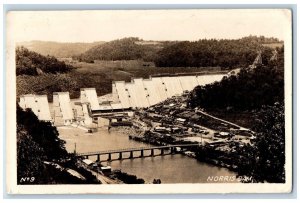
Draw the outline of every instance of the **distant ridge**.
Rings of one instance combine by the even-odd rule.
[[[57,58],[69,58],[75,55],[78,55],[83,53],[95,46],[105,43],[104,41],[100,41],[88,43],[77,42],[73,43],[48,41],[39,41],[35,40],[33,41],[21,42],[17,43],[17,46],[23,46],[30,50],[46,56],[48,55],[53,56]]]

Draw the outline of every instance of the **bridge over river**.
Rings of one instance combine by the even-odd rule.
[[[77,158],[78,157],[83,157],[88,158],[91,156],[97,156],[97,162],[112,161],[113,161],[111,154],[119,154],[119,158],[113,160],[117,160],[128,159],[148,157],[144,155],[145,150],[146,151],[151,151],[150,156],[161,156],[166,154],[164,150],[168,150],[171,151],[167,154],[173,154],[177,152],[176,147],[180,147],[182,149],[187,149],[193,147],[199,146],[199,144],[180,144],[176,145],[169,145],[163,146],[147,147],[131,148],[119,149],[100,151],[90,152],[80,153],[76,153]],[[133,152],[137,152],[135,151],[140,151],[140,156],[134,156]],[[101,160],[101,155],[108,155],[106,160]],[[129,157],[124,157],[123,154],[125,153],[129,153]],[[159,154],[155,154],[155,150],[159,150],[160,152]]]

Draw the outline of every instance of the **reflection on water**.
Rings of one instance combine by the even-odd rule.
[[[162,183],[206,183],[209,176],[235,176],[235,173],[228,170],[228,169],[215,166],[197,161],[196,159],[190,158],[180,154],[176,154],[174,155],[168,155],[133,159],[129,159],[107,162],[107,165],[111,165],[113,169],[120,169],[125,172],[136,175],[137,177],[142,178],[147,182],[151,182],[155,179],[161,179]],[[131,148],[150,146],[151,145],[128,139],[128,136],[120,132],[114,131],[100,130],[97,132],[92,134],[86,133],[78,129],[67,127],[62,127],[57,129],[60,134],[60,138],[66,141],[66,147],[67,151],[72,152],[74,151],[76,142],[76,149],[77,153],[86,152],[108,150],[114,149]],[[134,156],[138,157],[141,152],[134,152]],[[112,157],[114,159],[118,158],[118,154],[113,154]],[[101,156],[101,160],[107,159],[106,155]],[[151,151],[145,151],[144,155],[149,155]],[[129,157],[129,154],[124,153],[122,157]],[[89,158],[96,161],[96,156]],[[157,150],[155,154],[160,154]]]

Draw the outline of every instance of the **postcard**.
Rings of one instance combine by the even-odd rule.
[[[113,10],[9,11],[6,15],[6,130],[6,157],[7,193],[12,194],[188,194],[211,193],[289,193],[292,189],[292,14],[290,9],[177,9],[151,10]]]

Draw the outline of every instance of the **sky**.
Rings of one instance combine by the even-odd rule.
[[[253,9],[236,10],[224,9],[218,10],[214,9],[208,10],[193,9],[191,10],[151,10],[87,11],[13,11],[8,13],[6,17],[7,33],[8,38],[18,42],[36,40],[66,42],[83,42],[106,41],[128,37],[138,37],[147,40],[188,40],[193,41],[205,38],[209,39],[213,38],[218,39],[235,39],[251,35],[263,35],[267,37],[275,37],[283,40],[290,26],[291,19],[289,10]]]

